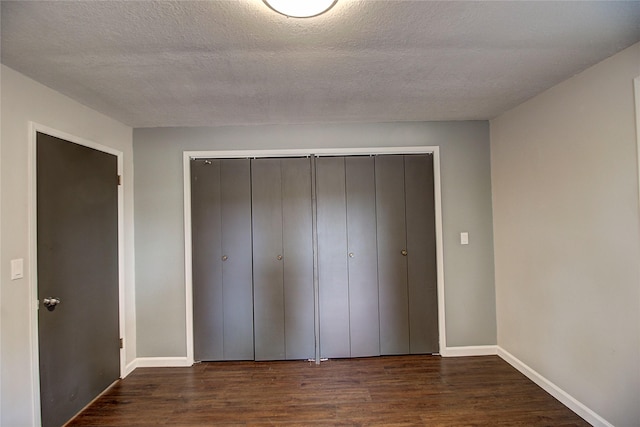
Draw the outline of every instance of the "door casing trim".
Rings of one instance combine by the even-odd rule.
[[[270,157],[331,156],[370,155],[395,154],[423,154],[432,153],[434,164],[434,186],[436,237],[436,256],[439,346],[441,354],[446,352],[445,304],[442,211],[442,202],[440,168],[440,153],[439,146],[406,146],[402,147],[377,147],[355,148],[289,149],[257,150],[231,150],[183,151],[184,214],[185,273],[186,353],[186,360],[189,365],[194,363],[193,323],[192,256],[191,196],[190,160],[200,158],[259,158]]]
[[[637,163],[636,161],[638,175],[639,207],[640,209],[640,76],[636,76],[633,81],[634,89],[635,111],[636,133],[636,147]]]
[[[31,383],[33,402],[33,415],[34,425],[41,425],[40,379],[39,358],[38,308],[37,295],[38,284],[37,271],[37,160],[36,153],[37,133],[42,133],[93,149],[116,156],[117,160],[117,173],[122,177],[124,169],[124,156],[122,151],[31,121],[29,125],[28,170],[28,246],[30,262],[28,266],[29,276],[29,300],[32,305],[29,323],[31,350],[30,360],[31,368]],[[125,283],[124,224],[124,178],[122,184],[118,186],[118,267],[119,331],[120,337],[124,338],[124,344],[120,351],[120,378],[126,377],[126,340],[124,290]]]

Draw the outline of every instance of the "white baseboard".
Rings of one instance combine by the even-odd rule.
[[[495,345],[486,345],[484,346],[469,346],[451,347],[447,347],[442,351],[440,352],[442,357],[460,357],[477,356],[496,355],[499,348]]]
[[[135,370],[138,365],[137,364],[137,360],[139,359],[134,359],[134,360],[125,366],[124,374],[122,377],[122,378],[126,378],[129,374]]]
[[[193,362],[186,357],[143,357],[135,359],[136,367],[189,367],[193,365]]]
[[[498,355],[504,360],[531,380],[563,404],[595,427],[615,427],[603,418],[556,385],[531,368],[504,349],[498,346]]]

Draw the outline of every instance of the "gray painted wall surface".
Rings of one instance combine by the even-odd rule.
[[[196,128],[151,128],[134,130],[136,264],[137,338],[138,357],[186,357],[183,196],[183,151],[208,150],[328,148],[436,145],[441,147],[441,170],[443,215],[447,346],[496,345],[495,301],[493,259],[493,242],[488,122],[430,122],[426,123],[397,123]],[[459,245],[459,234],[462,230],[470,232],[470,245]]]
[[[530,367],[616,426],[640,426],[640,257],[638,215],[638,181],[633,90],[633,79],[640,74],[640,44],[636,44],[491,121],[491,150],[494,209],[498,344]]]

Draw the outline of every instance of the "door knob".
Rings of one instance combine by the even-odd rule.
[[[48,298],[44,298],[43,303],[46,308],[50,311],[54,310],[57,305],[60,304],[61,300],[57,297],[46,297]]]
[[[49,298],[44,298],[43,302],[45,306],[49,307],[50,306],[55,306],[59,304],[61,302],[59,298],[55,297],[47,297]]]
[[[348,254],[349,258],[354,258],[354,256],[355,256],[353,252],[351,252]]]
[[[221,257],[222,261],[225,261],[229,258],[227,257],[229,256],[225,255]]]
[[[403,256],[407,256],[408,254],[407,250],[406,249],[402,249],[404,250],[401,250],[401,253]]]
[[[281,255],[277,255],[277,260],[282,260],[283,258],[283,256]]]

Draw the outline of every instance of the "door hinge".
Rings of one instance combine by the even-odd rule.
[[[121,186],[122,184],[122,175],[118,175],[117,178],[118,186]]]
[[[124,342],[123,338],[120,338],[119,341],[119,348],[122,349],[124,348]]]

